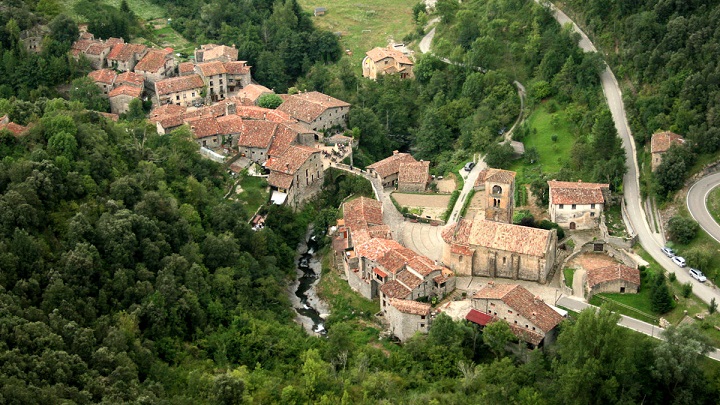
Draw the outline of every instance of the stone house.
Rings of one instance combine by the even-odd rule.
[[[122,72],[116,77],[114,85],[117,87],[123,84],[142,88],[144,91],[144,85],[145,81],[143,76],[137,73],[133,72]]]
[[[494,277],[525,280],[546,283],[548,275],[555,263],[557,240],[556,230],[547,230],[485,220],[463,220],[447,228],[441,233],[445,244],[443,248],[443,262],[458,275],[469,276]]]
[[[195,66],[193,62],[182,62],[178,64],[178,75],[181,76],[186,76],[195,74]]]
[[[173,54],[164,50],[154,49],[150,49],[146,54],[136,65],[134,71],[144,77],[146,82],[151,86],[156,82],[172,76],[174,75],[175,63]]]
[[[485,203],[484,218],[487,220],[512,224],[513,220],[514,210],[515,172],[500,169],[486,168],[480,172],[478,177],[474,185],[474,190],[485,192]]]
[[[672,145],[680,145],[685,142],[682,136],[668,131],[653,134],[651,140],[651,170],[654,172],[662,161],[663,154],[669,150]]]
[[[590,299],[594,294],[601,293],[638,293],[641,283],[639,269],[619,264],[614,265],[598,268],[586,269],[586,281],[585,285],[586,291],[586,299]]]
[[[609,185],[596,183],[572,182],[548,181],[549,189],[549,211],[551,220],[566,229],[592,229],[598,227],[600,217],[603,211],[605,203],[609,197]]]
[[[243,105],[257,105],[257,101],[262,95],[267,94],[275,94],[273,91],[261,85],[257,84],[247,84],[249,85],[242,86],[241,90],[237,91],[236,97],[241,100]]]
[[[395,150],[391,156],[366,167],[369,173],[381,179],[383,187],[391,187],[396,185],[398,180],[400,169],[400,165],[404,163],[417,163],[414,157],[407,153],[401,153]]]
[[[423,303],[415,301],[398,299],[391,299],[385,314],[387,320],[389,321],[391,333],[401,341],[405,341],[417,333],[427,333],[431,323],[431,305],[428,303]]]
[[[320,150],[302,145],[290,145],[282,155],[266,163],[266,167],[271,171],[267,180],[273,191],[273,200],[277,203],[286,203],[292,207],[297,207],[319,189],[324,173]]]
[[[122,42],[124,43],[118,43],[113,46],[106,58],[108,67],[121,71],[132,71],[137,63],[144,57],[148,50],[147,46],[140,44],[129,44]]]
[[[208,62],[195,65],[195,72],[201,76],[207,89],[207,97],[213,102],[215,102],[226,98],[228,93],[227,78],[227,72],[223,63],[218,61]]]
[[[502,321],[507,322],[514,335],[519,339],[535,347],[550,344],[556,337],[556,327],[564,319],[561,315],[550,307],[539,297],[535,296],[524,287],[514,284],[497,284],[490,282],[479,290],[472,298],[472,306],[474,310],[493,318],[493,321]]]
[[[227,90],[229,94],[234,95],[241,89],[243,89],[251,84],[251,67],[244,61],[231,61],[229,62],[225,62],[224,65],[226,71],[227,85]],[[263,86],[255,85],[261,87]]]
[[[242,132],[238,138],[237,143],[237,147],[238,151],[242,156],[246,157],[255,162],[262,164],[268,159],[269,155],[268,153],[272,144],[280,124],[271,121],[259,120],[245,120]]]
[[[425,192],[430,181],[429,166],[429,161],[421,161],[419,162],[412,162],[402,163],[399,165],[398,180],[398,191],[403,192],[410,192],[421,193]]]
[[[233,45],[232,47],[223,45],[211,44],[203,44],[199,49],[195,49],[194,54],[196,63],[199,63],[215,61],[226,62],[237,61],[238,57],[238,51]]]
[[[402,52],[390,46],[383,48],[378,47],[366,52],[366,56],[362,62],[363,76],[376,81],[377,75],[392,74],[398,74],[402,79],[409,78],[414,78],[413,69],[414,63]]]
[[[20,32],[20,41],[28,52],[37,53],[35,54],[42,52],[42,44],[43,38],[51,32],[48,27],[44,25],[37,25],[29,29],[24,30]]]
[[[0,118],[0,132],[5,131],[10,132],[13,136],[18,137],[22,135],[27,131],[28,127],[17,124],[9,120],[9,116],[5,115]]]
[[[143,88],[127,84],[123,84],[111,90],[108,95],[109,97],[111,112],[114,114],[121,114],[126,113],[129,109],[129,103],[136,98],[141,98],[143,92]]]
[[[202,102],[201,93],[205,87],[205,83],[200,75],[194,74],[194,75],[175,77],[162,80],[155,83],[155,93],[157,104],[161,105],[166,104],[173,104],[188,107]]]
[[[113,46],[123,41],[122,39],[112,38],[106,41],[96,40],[91,36],[82,37],[73,43],[70,53],[77,61],[81,55],[86,58],[94,69],[103,69],[106,65],[106,59],[110,52]]]
[[[113,88],[117,77],[117,73],[111,69],[101,69],[99,70],[95,70],[89,73],[88,77],[93,80],[98,87],[103,91],[103,94],[108,95]]]
[[[316,91],[312,91],[293,95],[284,95],[284,102],[276,109],[286,113],[295,119],[303,123],[315,131],[321,131],[335,127],[345,127],[348,112],[350,108],[350,104]]]

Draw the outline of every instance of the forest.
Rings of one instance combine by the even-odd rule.
[[[706,161],[720,149],[720,116],[717,112],[720,95],[720,50],[717,45],[720,40],[720,1],[701,1],[649,0],[631,2],[604,0],[568,0],[564,2],[607,56],[608,62],[625,88],[624,101],[633,134],[638,144],[648,144],[653,133],[660,131],[674,131],[689,140],[685,147],[673,152],[671,160],[658,169],[654,191],[663,199],[681,187],[697,159]]]

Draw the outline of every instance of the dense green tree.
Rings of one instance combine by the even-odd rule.
[[[89,77],[84,77],[73,80],[70,91],[70,100],[81,102],[87,109],[103,112],[109,111],[109,102],[100,89]]]
[[[278,107],[283,101],[278,95],[274,94],[264,94],[259,97],[257,101],[257,105],[264,108],[274,109]]]
[[[669,289],[664,274],[657,274],[652,281],[651,292],[651,303],[653,311],[659,314],[664,314],[670,311],[674,306],[674,301]]]
[[[509,325],[505,322],[494,322],[484,327],[482,335],[483,343],[488,346],[495,356],[499,358],[505,352],[507,344],[516,338],[515,337],[510,329]]]
[[[692,219],[675,215],[668,222],[668,230],[669,238],[677,243],[686,244],[690,243],[695,237],[699,228],[698,223]]]

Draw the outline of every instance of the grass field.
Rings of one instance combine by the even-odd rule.
[[[140,19],[147,20],[158,18],[163,18],[167,16],[166,11],[161,7],[153,3],[149,0],[126,0],[130,8]],[[58,0],[62,7],[63,12],[78,21],[81,19],[74,11],[74,6],[78,0]],[[122,0],[100,0],[100,3],[104,4],[108,4],[113,6],[119,8]]]
[[[299,0],[299,4],[308,12],[312,13],[315,7],[324,7],[328,10],[324,16],[311,17],[317,27],[333,32],[338,32],[342,34],[341,45],[352,52],[352,56],[344,56],[350,58],[354,66],[359,68],[366,51],[378,46],[386,46],[390,41],[402,42],[403,38],[415,28],[412,19],[412,7],[419,0],[368,0],[361,2],[342,0],[331,3],[315,0]]]
[[[267,188],[267,182],[264,178],[249,176],[242,178],[239,184],[243,191],[238,196],[239,199],[247,203],[247,210],[250,215],[254,214],[261,205],[268,201],[269,195]]]
[[[527,119],[531,132],[523,141],[526,149],[535,148],[539,156],[539,163],[544,173],[555,173],[563,167],[569,159],[571,150],[575,141],[570,129],[570,124],[564,111],[559,110],[554,113],[548,111],[549,102],[544,102],[536,107],[532,113]],[[527,163],[520,158],[509,169],[518,172]]]
[[[713,217],[716,221],[720,222],[720,187],[713,190],[708,196],[707,204],[710,212]]]

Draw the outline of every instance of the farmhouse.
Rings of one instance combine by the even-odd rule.
[[[591,229],[597,227],[606,202],[609,197],[609,184],[574,182],[548,181],[549,189],[549,209],[551,221],[558,223],[563,228],[572,230],[577,229]]]
[[[368,172],[381,179],[383,187],[391,187],[397,184],[400,170],[400,165],[404,163],[417,163],[414,157],[407,153],[401,153],[395,150],[391,156],[368,166],[367,167]]]
[[[402,79],[414,77],[413,70],[413,62],[402,52],[390,46],[383,48],[378,47],[366,52],[366,56],[362,62],[363,76],[375,80],[378,75],[389,74],[398,74]]]
[[[267,181],[273,190],[273,201],[279,204],[286,203],[292,207],[296,207],[313,194],[310,188],[316,189],[323,177],[323,167],[320,150],[302,145],[290,145],[282,155],[267,162],[266,167],[271,171]]]
[[[556,326],[563,320],[562,316],[540,299],[521,286],[513,284],[497,284],[490,282],[476,293],[472,298],[472,308],[481,314],[467,315],[482,322],[482,320],[489,323],[488,318],[492,317],[492,321],[502,321],[507,322],[514,335],[519,339],[526,342],[535,347],[547,344],[554,340],[556,335]]]
[[[652,154],[651,170],[655,171],[662,161],[662,156],[669,150],[672,145],[677,145],[685,143],[683,137],[677,134],[667,131],[653,134],[651,140],[651,156]]]
[[[292,117],[315,131],[322,131],[334,127],[345,127],[347,114],[349,112],[350,104],[316,91],[291,95],[284,95],[284,102],[276,109],[286,113]]]
[[[607,293],[638,293],[640,286],[640,274],[638,269],[620,264],[613,265],[599,268],[586,269],[586,298],[589,299],[595,294],[604,292]]]
[[[208,96],[212,102],[215,102],[226,98],[228,92],[227,83],[227,71],[224,64],[218,61],[202,63],[195,66],[195,72],[201,76],[208,91]]]
[[[200,75],[194,74],[194,75],[175,77],[162,80],[155,83],[155,92],[157,103],[161,105],[166,104],[174,104],[187,107],[200,102],[202,100],[201,93],[205,87],[205,83]]]
[[[387,306],[386,316],[391,326],[390,332],[403,342],[417,333],[427,333],[431,323],[431,305],[428,303],[423,303],[410,300],[394,299],[390,299],[390,305]]]
[[[111,111],[114,114],[121,114],[126,113],[129,109],[129,104],[133,99],[141,97],[143,91],[142,87],[133,86],[128,84],[123,84],[110,91],[108,95],[110,103]]]
[[[148,50],[147,46],[140,44],[129,44],[122,42],[114,45],[106,57],[108,67],[121,71],[132,71],[137,63],[144,57]]]
[[[413,192],[420,193],[425,192],[430,181],[429,166],[429,161],[422,161],[418,162],[414,162],[400,163],[398,174],[398,191],[405,192]]]

